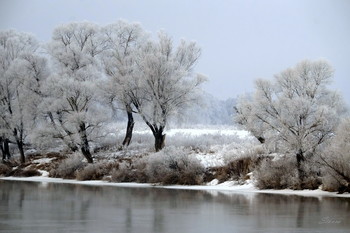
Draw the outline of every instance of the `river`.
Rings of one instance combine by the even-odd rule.
[[[268,232],[315,233],[322,232],[343,233],[350,232],[350,198],[324,197],[320,198],[291,195],[264,194],[258,193],[244,193],[209,191],[181,190],[158,188],[113,187],[72,184],[47,183],[0,180],[0,231],[5,233],[18,232],[28,233],[69,232],[122,232],[144,233],[153,232],[168,232],[173,233],[196,232],[200,233],[207,232],[221,233],[226,232],[249,232]]]

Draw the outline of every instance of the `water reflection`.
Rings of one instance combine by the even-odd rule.
[[[344,233],[349,231],[350,224],[347,220],[350,216],[350,199],[344,198],[321,198],[266,194],[241,194],[229,192],[216,192],[181,190],[175,190],[152,188],[126,188],[74,185],[70,184],[41,183],[6,181],[0,181],[0,232],[333,232]]]

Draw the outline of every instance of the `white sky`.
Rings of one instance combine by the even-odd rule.
[[[44,42],[48,41],[55,26],[72,21],[88,20],[103,25],[122,19],[132,22],[140,22],[145,29],[154,33],[162,29],[169,33],[176,42],[182,38],[197,41],[202,49],[202,55],[196,68],[197,72],[205,74],[210,79],[205,85],[205,90],[220,99],[224,99],[253,91],[253,83],[256,78],[271,78],[277,73],[291,66],[304,59],[313,59],[324,58],[330,61],[336,71],[333,87],[342,93],[347,103],[350,104],[350,0],[230,0],[175,0],[78,0],[0,0],[0,30],[13,28],[18,30],[32,33]]]

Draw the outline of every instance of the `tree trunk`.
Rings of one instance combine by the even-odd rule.
[[[89,148],[85,148],[87,147],[83,145],[81,147],[81,151],[85,158],[87,159],[88,163],[93,163],[92,155],[91,154]]]
[[[23,142],[20,141],[16,139],[16,140],[20,154],[20,160],[21,164],[24,164],[25,162],[25,157],[24,153]]]
[[[93,163],[93,159],[92,156],[90,152],[89,144],[86,132],[86,126],[84,122],[81,122],[79,126],[79,131],[81,142],[81,151],[85,158],[87,159],[88,163]]]
[[[128,147],[130,143],[132,138],[132,136],[134,125],[135,124],[132,112],[130,105],[126,105],[128,119],[126,131],[126,134],[124,139],[122,145]]]
[[[17,146],[19,150],[20,156],[20,161],[22,164],[25,163],[25,158],[23,145],[23,141],[21,135],[18,135],[18,130],[16,128],[13,130],[13,134],[16,141]]]
[[[5,158],[10,159],[11,157],[9,146],[9,142],[10,143],[8,138],[5,138],[3,141],[3,146],[4,152],[3,150],[4,156]]]
[[[262,144],[266,143],[265,142],[265,138],[260,136],[256,137],[258,141]]]
[[[165,145],[165,140],[166,134],[161,133],[164,131],[160,130],[162,131],[158,131],[154,134],[155,140],[155,148],[156,152],[157,152],[163,149]]]
[[[297,163],[298,177],[301,185],[301,187],[305,176],[304,171],[302,167],[302,162],[304,162],[305,158],[303,154],[303,151],[300,149],[296,155]]]
[[[4,141],[2,137],[0,137],[0,149],[2,153],[2,160],[4,161],[6,158],[4,148],[3,144],[4,146]]]

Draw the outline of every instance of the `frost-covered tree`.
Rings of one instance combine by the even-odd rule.
[[[135,77],[137,53],[139,52],[141,46],[147,38],[147,35],[138,23],[129,23],[121,20],[103,28],[103,36],[107,46],[102,57],[103,63],[108,80],[103,88],[105,90],[109,100],[113,107],[113,102],[114,102],[126,111],[128,119],[125,137],[122,143],[124,147],[127,146],[131,143],[133,128],[135,123],[133,116],[133,109],[130,96],[136,93],[136,89],[140,88],[134,83]]]
[[[236,121],[258,138],[261,142],[265,141],[269,146],[273,145],[274,149],[278,152],[295,156],[297,164],[300,180],[303,180],[303,175],[302,164],[306,157],[312,156],[333,135],[343,109],[343,104],[339,95],[328,88],[333,76],[333,70],[330,64],[324,60],[312,61],[305,60],[301,62],[294,67],[286,70],[276,75],[274,81],[260,79],[256,81],[256,90],[253,96],[250,98],[241,99],[236,106],[237,112]]]
[[[63,140],[73,151],[79,148],[89,163],[94,162],[90,150],[89,137],[94,130],[103,124],[104,118],[106,114],[99,103],[98,81],[103,77],[100,63],[98,57],[105,48],[105,44],[100,35],[100,27],[92,23],[84,22],[82,23],[71,23],[57,27],[53,33],[51,42],[47,45],[47,50],[53,61],[53,74],[50,76],[45,84],[44,90],[46,97],[41,107],[43,112],[47,113],[48,129],[52,130],[52,135]]]
[[[12,30],[0,32],[0,132],[3,144],[2,151],[8,155],[8,142],[12,140],[16,142],[19,150],[21,163],[25,163],[24,148],[24,140],[34,123],[36,116],[36,107],[39,101],[37,92],[39,88],[39,84],[45,77],[46,64],[45,59],[34,54],[38,47],[38,43],[34,37],[26,33],[19,32]]]
[[[133,91],[129,93],[133,104],[142,118],[151,130],[155,139],[155,150],[158,151],[164,147],[165,137],[164,131],[169,117],[181,108],[190,103],[196,98],[195,94],[200,85],[204,81],[204,77],[193,72],[193,69],[200,55],[201,51],[195,42],[188,42],[183,39],[175,49],[171,38],[162,31],[158,37],[158,41],[149,41],[143,46],[142,50],[138,55],[137,63],[138,67],[138,73],[134,81],[138,87]]]

